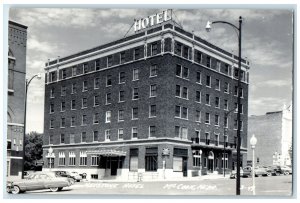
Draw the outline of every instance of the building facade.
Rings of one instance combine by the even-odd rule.
[[[197,176],[201,174],[218,173],[223,173],[224,166],[227,174],[235,166],[236,146],[237,112],[232,110],[237,109],[237,57],[182,29],[170,20],[168,21],[139,31],[132,35],[116,41],[46,63],[44,142],[44,160],[46,164],[43,170],[59,170],[76,171],[87,174],[87,178],[93,178],[97,179],[108,178],[135,179],[140,174],[145,179],[184,177]],[[241,121],[242,129],[242,155],[246,160],[247,141],[248,88],[249,82],[249,62],[242,60],[242,69],[241,99],[242,107]],[[49,153],[50,146],[53,151]]]
[[[24,114],[25,90],[26,62],[26,55],[27,33],[27,27],[21,24],[9,20],[8,37],[8,45],[9,49],[8,56],[8,95],[7,118],[7,176],[10,178],[17,177],[21,177],[22,171],[23,146]]]
[[[292,165],[291,158],[292,136],[292,105],[288,106],[288,107],[284,105],[282,111],[268,112],[264,115],[256,116],[250,116],[248,120],[249,120],[248,136],[252,136],[254,133],[257,139],[257,144],[255,148],[255,158],[256,164],[265,166],[278,165],[284,166],[285,165]],[[248,156],[248,160],[252,163],[252,150],[250,145],[247,146],[249,151]]]

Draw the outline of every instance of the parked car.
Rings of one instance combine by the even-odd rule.
[[[70,175],[70,177],[74,179],[75,181],[80,182],[81,179],[82,181],[82,176],[80,176],[78,172],[71,172]]]
[[[72,185],[72,184],[68,178],[64,177],[57,176],[55,172],[36,172],[31,174],[25,179],[23,179],[19,181],[11,181],[7,182],[7,192],[9,193],[18,194],[27,191],[38,190],[45,189],[49,189],[53,192],[62,191],[63,187],[67,187]]]
[[[261,176],[271,176],[272,174],[271,170],[269,168],[261,166],[257,166],[256,168],[255,166],[254,172],[255,170],[255,175],[256,177]]]
[[[287,175],[292,174],[292,168],[288,166],[285,166],[281,167],[281,169],[284,175]]]
[[[251,168],[249,171],[249,167],[245,167],[245,168],[240,167],[240,176],[243,177],[247,177],[251,176]],[[236,170],[232,170],[231,175],[230,173],[230,178],[236,178],[237,176],[237,172]]]
[[[274,166],[268,166],[269,170],[271,171],[272,175],[278,176],[284,173],[282,172],[284,171],[282,171],[280,166],[272,165]]]
[[[65,171],[54,171],[56,175],[57,176],[61,177],[65,177],[69,179],[70,183],[71,181],[73,185],[75,181],[74,178],[72,178],[69,172]]]

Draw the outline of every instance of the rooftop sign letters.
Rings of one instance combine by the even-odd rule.
[[[160,13],[155,14],[147,17],[146,18],[142,18],[138,20],[135,20],[134,24],[134,28],[135,32],[145,28],[153,26],[172,19],[172,14],[171,9],[167,9],[169,10],[165,10]]]

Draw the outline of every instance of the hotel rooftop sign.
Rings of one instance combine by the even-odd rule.
[[[173,10],[169,9],[156,14],[149,16],[145,18],[142,18],[138,20],[135,20],[134,24],[134,28],[135,32],[139,31],[139,30],[147,28],[161,23],[172,19],[172,11]]]

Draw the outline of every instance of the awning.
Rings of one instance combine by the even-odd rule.
[[[111,149],[105,149],[101,150],[93,150],[87,151],[87,154],[96,155],[98,155],[110,157],[115,156],[126,156],[126,151],[123,151]]]

